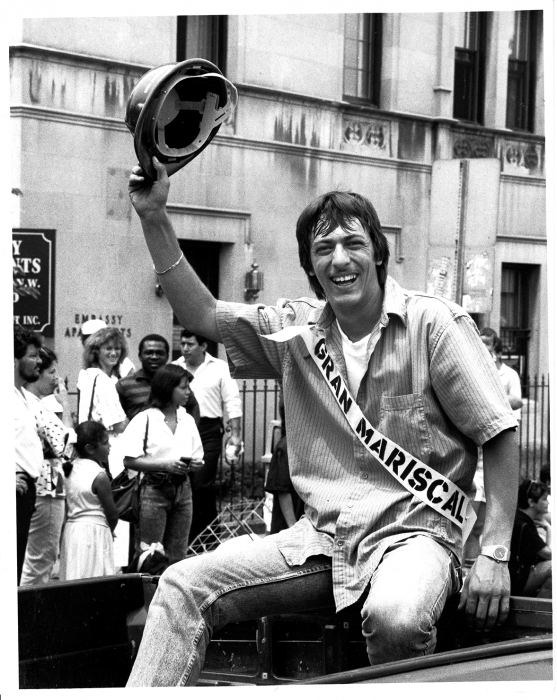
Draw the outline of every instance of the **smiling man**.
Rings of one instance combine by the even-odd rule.
[[[151,383],[156,370],[168,363],[170,351],[168,341],[163,337],[157,334],[149,334],[141,339],[138,349],[138,355],[142,368],[117,381],[116,387],[122,407],[129,421],[148,405],[151,389]],[[188,413],[193,416],[197,424],[199,420],[199,404],[191,391],[185,407]]]
[[[165,168],[153,159],[158,179],[151,183],[137,165],[130,176],[129,190],[163,289],[182,325],[201,335],[225,344],[234,377],[271,378],[283,381],[292,485],[306,504],[305,514],[293,527],[258,541],[240,551],[221,550],[187,560],[169,568],[159,582],[129,686],[194,685],[203,666],[206,646],[214,629],[234,621],[336,605],[336,610],[358,605],[371,665],[431,653],[436,645],[436,623],[448,597],[460,589],[460,557],[479,444],[484,450],[487,511],[482,552],[463,586],[461,601],[471,624],[486,630],[506,619],[509,602],[508,556],[517,489],[518,455],[514,431],[516,423],[492,361],[470,317],[456,304],[418,292],[407,292],[387,275],[389,249],[374,208],[366,198],[352,192],[331,192],[316,199],[300,215],[296,229],[300,262],[318,299],[303,298],[271,306],[230,303],[215,300],[184,259],[165,209],[169,186]]]

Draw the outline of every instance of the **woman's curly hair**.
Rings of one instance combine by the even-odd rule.
[[[112,341],[121,348],[121,352],[120,357],[115,369],[117,375],[120,376],[120,366],[122,362],[128,354],[127,344],[123,334],[118,328],[112,327],[109,327],[100,329],[88,337],[84,345],[83,356],[83,364],[85,369],[93,367],[99,367],[99,352],[102,345]]]

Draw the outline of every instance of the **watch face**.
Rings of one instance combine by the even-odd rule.
[[[493,553],[494,558],[500,560],[505,560],[506,558],[506,548],[505,548],[501,546],[495,549]]]

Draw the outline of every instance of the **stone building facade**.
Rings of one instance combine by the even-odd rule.
[[[509,357],[524,375],[547,372],[548,363],[543,31],[543,11],[524,12],[270,15],[22,19],[10,42],[11,84],[13,228],[54,232],[52,322],[47,335],[73,388],[80,365],[79,325],[95,315],[123,329],[134,361],[141,336],[154,331],[177,340],[172,311],[159,289],[127,191],[128,170],[136,162],[132,139],[123,122],[126,100],[138,78],[154,66],[198,55],[215,61],[239,90],[238,109],[205,152],[172,178],[169,211],[184,250],[215,295],[235,301],[245,300],[245,276],[255,261],[264,275],[264,286],[255,303],[309,294],[309,286],[298,263],[294,232],[297,215],[314,196],[334,188],[349,188],[367,195],[375,205],[391,246],[390,272],[404,287],[431,291],[463,302],[478,323],[501,331]]]

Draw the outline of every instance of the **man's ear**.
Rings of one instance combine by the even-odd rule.
[[[94,453],[96,448],[95,446],[89,443],[86,443],[84,447],[84,451],[89,455]]]

